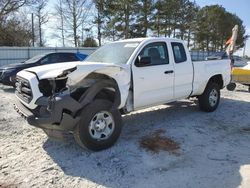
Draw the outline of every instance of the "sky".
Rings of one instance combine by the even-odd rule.
[[[243,20],[243,24],[246,28],[246,34],[250,35],[250,0],[193,0],[201,7],[208,5],[212,5],[217,4],[221,5],[228,11],[232,13],[234,13]],[[53,33],[52,29],[51,32],[48,32],[46,37],[50,38],[50,40],[46,43],[50,46],[58,46],[62,45],[57,41],[59,40],[52,37],[54,36],[51,36],[51,33]],[[246,55],[250,57],[250,39],[248,39],[246,46],[245,53]],[[49,3],[49,7],[47,8],[51,9],[54,6],[55,2],[54,0],[50,0]],[[243,49],[240,50],[235,53],[239,55],[242,56],[243,54]],[[48,27],[50,28],[54,26],[49,25]],[[50,11],[52,10],[47,10]]]

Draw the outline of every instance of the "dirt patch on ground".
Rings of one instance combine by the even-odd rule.
[[[141,138],[140,142],[140,146],[148,151],[150,151],[154,153],[158,153],[161,151],[166,151],[172,154],[178,154],[178,149],[179,151],[180,147],[179,143],[178,143],[173,140],[162,135],[165,131],[161,129],[159,130],[158,130],[151,135],[147,136]]]
[[[250,133],[250,127],[245,127],[247,128],[242,128],[241,131],[244,132]]]
[[[0,183],[0,188],[17,188],[17,186],[15,185],[9,185]]]

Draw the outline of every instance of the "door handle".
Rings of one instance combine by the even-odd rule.
[[[175,72],[172,70],[167,71],[163,72],[166,74],[171,74]]]

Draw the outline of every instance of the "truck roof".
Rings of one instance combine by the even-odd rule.
[[[159,40],[174,41],[179,42],[183,42],[182,40],[173,38],[161,37],[147,37],[143,38],[138,38],[126,39],[118,41],[115,42],[139,42],[148,41]]]

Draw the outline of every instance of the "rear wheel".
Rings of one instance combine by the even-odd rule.
[[[74,132],[74,136],[76,141],[80,146],[88,148],[88,149],[96,151],[105,149],[111,147],[118,139],[122,129],[121,116],[117,109],[112,109],[112,102],[105,100],[98,99],[94,101],[83,109],[81,113],[81,119]]]
[[[230,83],[226,86],[227,90],[232,91],[234,91],[236,87],[236,84],[234,83]]]
[[[218,84],[211,82],[210,84],[209,82],[203,94],[198,97],[199,102],[199,106],[202,111],[209,112],[213,112],[218,107],[220,100],[220,88]]]

